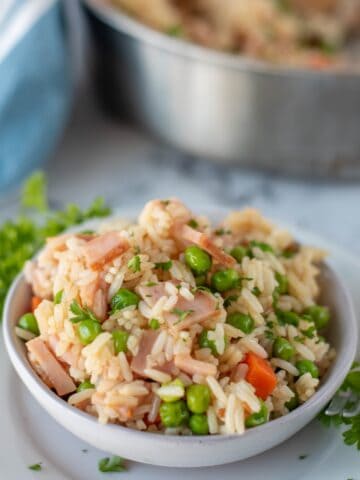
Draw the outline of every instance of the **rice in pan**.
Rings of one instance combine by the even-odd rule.
[[[98,418],[101,423],[116,423],[139,430],[172,434],[242,434],[245,430],[286,414],[309,399],[315,392],[335,353],[322,335],[330,316],[327,308],[316,304],[319,293],[317,278],[324,251],[297,244],[289,233],[272,225],[255,210],[249,209],[229,214],[220,225],[212,226],[207,218],[195,215],[177,199],[150,201],[143,209],[137,223],[116,220],[103,225],[95,232],[71,233],[48,239],[46,246],[37,259],[26,264],[25,273],[33,291],[32,310],[21,318],[15,331],[25,340],[30,362],[43,381],[68,403]]]

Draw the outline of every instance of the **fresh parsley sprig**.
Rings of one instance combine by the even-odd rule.
[[[327,406],[319,415],[318,418],[325,427],[334,427],[345,426],[345,431],[342,432],[343,439],[345,444],[350,446],[354,446],[360,451],[360,414],[347,418],[340,413],[331,417],[325,414]],[[340,388],[341,391],[347,391],[360,397],[360,363],[355,361],[345,380]],[[350,407],[350,405],[346,405],[346,407]]]
[[[100,197],[93,202],[88,209],[82,210],[74,204],[67,205],[64,210],[54,211],[48,209],[46,178],[42,172],[35,172],[25,183],[22,189],[21,203],[22,207],[21,214],[18,219],[4,221],[0,226],[0,318],[1,318],[5,298],[8,290],[13,280],[23,267],[25,261],[32,257],[44,245],[46,237],[56,235],[74,225],[79,224],[89,219],[110,215],[110,210],[105,204],[104,200]]]

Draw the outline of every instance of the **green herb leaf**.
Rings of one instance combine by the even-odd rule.
[[[54,304],[56,305],[61,303],[63,294],[63,289],[59,291],[55,294],[54,299]]]
[[[121,472],[126,471],[126,467],[124,464],[124,459],[118,456],[115,456],[111,457],[106,457],[101,459],[98,463],[98,467],[99,471],[103,473],[116,472]]]
[[[179,319],[175,324],[182,322],[189,314],[193,313],[193,310],[182,310],[178,308],[174,308],[171,312],[179,317]]]
[[[146,283],[145,286],[150,287],[158,285],[158,283],[150,281]]]
[[[47,184],[45,176],[43,172],[39,171],[32,174],[27,180],[24,185],[22,189],[21,199],[21,203],[24,208],[29,208],[37,210],[43,212],[48,209],[47,192]]]
[[[198,222],[194,219],[190,219],[188,223],[189,226],[195,229],[199,227],[199,226]]]
[[[89,308],[85,307],[84,308],[80,307],[80,306],[76,300],[73,300],[73,301],[70,306],[70,311],[75,315],[69,319],[73,323],[78,323],[84,320],[91,320],[96,322],[100,322],[99,321],[92,311]]]
[[[181,37],[183,34],[183,29],[181,25],[174,25],[166,30],[167,35],[174,37]],[[168,202],[169,204],[169,201],[165,201]],[[163,202],[165,202],[164,200]]]
[[[39,463],[33,464],[28,466],[28,469],[35,471],[40,471],[42,470],[42,466],[40,461]]]
[[[237,295],[229,295],[224,301],[224,307],[226,308],[228,307],[240,297]]]
[[[133,271],[135,273],[141,271],[141,261],[139,255],[136,255],[128,262],[127,267]]]
[[[31,214],[23,215],[16,220],[6,220],[0,227],[0,317],[1,319],[5,296],[13,280],[23,267],[26,260],[34,256],[37,251],[43,246],[47,237],[57,235],[67,228],[93,218],[107,216],[111,211],[105,204],[103,198],[97,198],[87,210],[82,211],[75,205],[69,205],[62,211],[46,211],[46,215],[35,217]],[[25,183],[23,188],[22,205],[27,208],[37,208],[43,211],[47,205],[45,176],[39,171]]]
[[[155,267],[156,269],[160,269],[164,271],[169,271],[171,269],[172,265],[172,261],[170,259],[169,261],[163,262],[161,262],[155,263]]]
[[[220,229],[216,229],[214,233],[216,234],[214,235],[221,236],[225,235],[229,235],[233,232],[231,230],[222,228],[218,228]]]

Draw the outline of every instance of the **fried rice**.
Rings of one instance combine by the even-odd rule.
[[[26,265],[25,274],[33,293],[33,311],[38,331],[28,329],[20,322],[15,332],[26,341],[29,362],[46,384],[71,405],[97,418],[102,423],[114,423],[144,431],[174,434],[208,433],[213,434],[240,434],[257,424],[257,415],[264,414],[259,424],[284,415],[313,396],[336,353],[323,336],[323,324],[318,324],[310,314],[320,294],[317,278],[325,252],[315,248],[299,245],[288,232],[274,226],[253,209],[230,213],[219,225],[213,226],[208,218],[194,214],[177,199],[149,201],[136,222],[112,219],[93,231],[63,234],[49,239],[37,258]],[[207,262],[206,271],[200,274],[197,264],[191,261],[189,253],[195,245]],[[202,385],[201,408],[193,407],[191,393],[193,385]],[[230,319],[246,319],[246,328]],[[288,354],[279,348],[277,344],[286,345]],[[203,428],[194,427],[195,422],[202,422]],[[174,418],[181,409],[183,417]],[[313,366],[304,370],[304,362]]]
[[[283,65],[300,66],[317,69],[340,67],[354,68],[354,63],[348,57],[348,48],[360,35],[360,5],[358,0],[191,0],[154,0],[150,2],[146,0],[107,0],[142,22],[171,36],[175,36],[207,47]]]

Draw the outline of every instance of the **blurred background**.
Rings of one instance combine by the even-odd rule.
[[[276,219],[310,229],[351,250],[360,252],[360,245],[353,241],[360,233],[357,211],[360,198],[360,80],[357,62],[360,15],[360,0],[260,0],[224,1],[116,0],[57,1],[53,0],[1,0],[0,5],[0,219],[9,218],[17,212],[19,184],[33,169],[44,168],[48,178],[51,206],[59,209],[68,201],[87,206],[96,195],[102,195],[113,206],[138,207],[151,197],[179,196],[190,205],[215,205],[236,209],[251,204]]]

